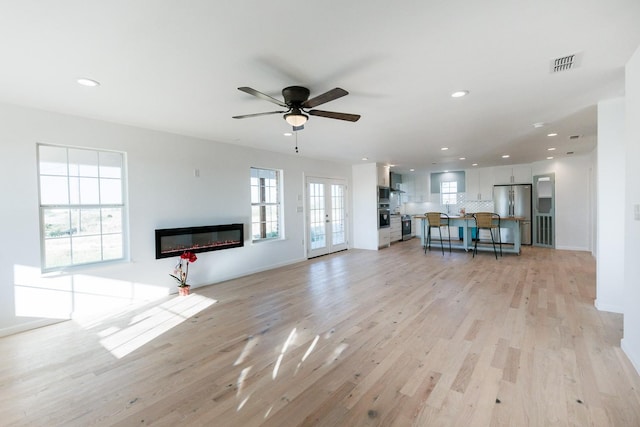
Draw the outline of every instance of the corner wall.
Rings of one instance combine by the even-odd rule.
[[[640,129],[640,67],[640,48],[638,48],[627,64],[625,73],[626,83],[625,99],[626,135],[626,201],[624,206],[625,226],[625,252],[624,257],[625,263],[624,286],[624,336],[621,344],[622,348],[635,366],[636,370],[640,373],[640,218],[636,219],[634,215],[634,210],[640,210]]]
[[[599,221],[597,227],[597,286],[595,306],[600,310],[622,313],[624,309],[624,276],[625,262],[624,258],[625,222],[619,218],[624,215],[625,185],[625,101],[623,97],[611,100],[603,101],[598,104],[597,188],[598,200],[597,204]]]

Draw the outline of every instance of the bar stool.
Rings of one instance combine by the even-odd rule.
[[[485,229],[489,230],[491,237],[495,257],[498,259],[496,247],[493,232],[494,228],[498,230],[498,240],[500,251],[500,256],[502,256],[502,252],[500,228],[500,215],[495,213],[487,212],[480,212],[473,214],[475,220],[477,231],[474,247],[473,258],[477,252],[477,245],[479,240],[480,234],[480,229]],[[497,219],[497,224],[493,222]]]
[[[444,256],[444,248],[441,230],[442,227],[447,227],[447,233],[449,244],[449,251],[451,254],[451,245],[449,225],[449,217],[447,214],[438,212],[429,212],[425,213],[426,218],[427,216],[428,226],[426,240],[424,251],[426,254],[427,248],[430,250],[431,244],[431,228],[438,228],[441,245],[442,253]]]

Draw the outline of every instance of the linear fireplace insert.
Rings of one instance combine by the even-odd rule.
[[[226,249],[244,246],[244,224],[226,224],[222,225],[176,228],[155,230],[156,259],[178,256],[187,251],[196,253]]]

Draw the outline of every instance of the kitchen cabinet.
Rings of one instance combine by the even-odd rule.
[[[401,215],[397,215],[393,214],[395,215],[391,215],[390,226],[390,242],[396,242],[402,240],[402,230]]]
[[[389,174],[389,166],[383,165],[377,165],[377,170],[378,186],[389,187],[390,187]]]
[[[532,171],[530,165],[510,165],[508,166],[494,167],[494,184],[498,185],[503,184],[510,184],[514,183],[519,184],[532,182]]]
[[[421,219],[413,217],[412,220],[412,237],[421,237],[422,235],[422,223]]]
[[[494,181],[494,169],[492,166],[487,168],[482,168],[478,169],[479,174],[478,177],[478,196],[477,200],[492,200],[493,189]]]
[[[418,174],[412,174],[403,174],[403,188],[406,193],[406,202],[421,203],[430,201],[430,191],[428,175]]]
[[[390,228],[388,227],[386,228],[382,228],[378,229],[378,248],[388,247],[389,246],[391,241],[390,238]]]
[[[494,183],[494,168],[488,167],[490,168],[477,168],[465,170],[466,182],[466,201],[487,200],[492,200],[492,191]]]

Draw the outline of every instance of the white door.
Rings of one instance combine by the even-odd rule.
[[[311,258],[342,250],[347,249],[347,239],[346,184],[343,180],[308,177],[306,186],[307,192],[307,257]]]

